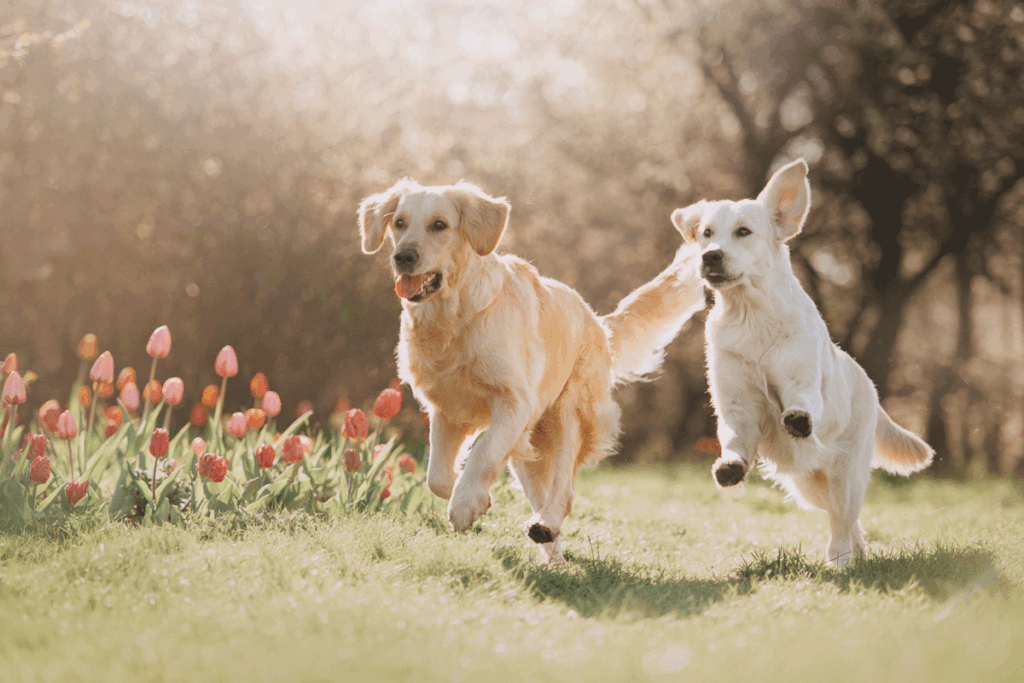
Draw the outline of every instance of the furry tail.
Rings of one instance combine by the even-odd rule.
[[[930,465],[934,455],[933,449],[919,437],[895,423],[879,404],[876,430],[874,466],[879,467],[891,473],[906,476]]]
[[[698,272],[700,250],[693,245],[682,245],[672,264],[651,281],[638,288],[622,300],[614,312],[601,318],[607,332],[613,361],[612,373],[615,382],[639,380],[658,369],[663,361],[664,347],[671,342],[686,322],[705,306],[704,290]]]

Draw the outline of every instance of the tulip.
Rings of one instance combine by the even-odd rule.
[[[8,376],[3,388],[2,397],[3,402],[8,405],[16,405],[23,404],[27,399],[25,386],[20,375],[15,371]]]
[[[313,411],[313,406],[311,402],[307,400],[302,400],[298,405],[296,409],[296,417],[301,417],[306,414]]]
[[[97,339],[95,335],[91,333],[86,333],[77,346],[76,354],[81,361],[91,361],[96,358],[98,351]]]
[[[390,420],[398,414],[401,408],[402,396],[401,392],[395,389],[388,388],[382,391],[374,403],[373,412],[380,420]]]
[[[171,335],[167,326],[159,326],[151,335],[146,347],[147,354],[155,358],[165,358],[169,355],[171,348]]]
[[[4,374],[10,374],[18,371],[18,362],[16,354],[12,352],[7,355],[4,361],[1,371]]]
[[[96,394],[102,398],[108,398],[112,396],[114,392],[115,388],[114,384],[109,382],[103,382],[99,383]]]
[[[89,375],[92,381],[102,383],[114,383],[114,366],[112,356],[109,351],[105,351],[98,357],[93,365]]]
[[[58,417],[58,436],[64,440],[70,440],[77,436],[78,432],[77,425],[71,411],[65,411]]]
[[[227,428],[228,433],[237,438],[243,438],[247,431],[247,427],[246,416],[240,412],[235,412],[229,420]]]
[[[277,416],[280,412],[281,408],[281,403],[279,395],[273,391],[269,391],[263,396],[262,405],[262,409],[268,416],[273,417]]]
[[[365,414],[359,408],[353,408],[346,413],[342,432],[343,436],[358,441],[367,437],[369,433],[368,425]]]
[[[119,406],[111,406],[106,409],[105,414],[106,419],[116,422],[118,427],[122,424],[123,418],[123,412]]]
[[[115,434],[116,434],[120,427],[120,425],[116,420],[107,419],[106,422],[104,432],[106,438],[109,438]]]
[[[348,398],[341,397],[337,400],[334,406],[334,411],[344,413],[351,409],[351,403]]]
[[[86,496],[88,485],[88,481],[70,481],[65,488],[65,493],[68,500],[71,505],[74,505]]]
[[[159,402],[162,396],[162,388],[161,383],[157,380],[152,380],[147,385],[144,392],[147,403],[155,403]]]
[[[269,468],[273,465],[276,454],[272,445],[264,443],[259,445],[256,449],[255,452],[256,461],[259,468]]]
[[[398,463],[402,470],[410,474],[415,473],[416,469],[416,461],[408,454],[404,454],[398,459]]]
[[[293,463],[301,461],[303,457],[303,450],[298,435],[291,435],[285,438],[282,448],[282,460],[286,463]]]
[[[250,381],[250,390],[254,398],[259,399],[264,397],[268,390],[268,381],[266,375],[262,372],[257,372]]]
[[[57,431],[57,421],[61,412],[59,404],[56,400],[51,399],[43,404],[40,408],[39,413],[39,421],[40,425],[51,433]]]
[[[393,480],[393,466],[390,466],[385,469],[385,482],[383,490],[381,491],[380,498],[381,501],[385,500],[391,496],[390,487]]]
[[[214,385],[208,385],[203,389],[201,403],[207,408],[214,408],[218,402],[219,394],[218,388]]]
[[[43,484],[50,478],[50,461],[48,457],[44,455],[33,459],[30,466],[30,481],[36,484]]]
[[[139,400],[140,398],[138,389],[134,382],[128,382],[121,391],[120,398],[121,403],[131,412],[133,413],[139,408]]]
[[[221,349],[216,358],[215,363],[215,371],[217,375],[224,378],[236,376],[238,372],[238,363],[236,354],[232,346],[228,345]]]
[[[44,434],[33,434],[31,437],[30,454],[32,459],[44,456],[47,440]]]
[[[361,464],[360,456],[357,450],[353,448],[347,448],[344,453],[344,469],[348,472],[356,472],[360,470]]]
[[[169,434],[167,430],[161,428],[157,428],[152,433],[150,441],[149,449],[154,458],[161,458],[166,456],[169,448]]]
[[[259,429],[263,427],[266,421],[266,414],[262,409],[256,408],[246,410],[246,421],[249,428],[254,429]]]
[[[203,405],[198,403],[193,406],[190,415],[190,423],[196,427],[202,427],[206,425],[207,421],[207,408]]]
[[[175,406],[181,403],[183,396],[183,381],[178,377],[171,377],[164,383],[162,393],[164,401],[171,406]]]
[[[214,453],[203,455],[199,460],[197,467],[200,476],[216,483],[223,481],[227,472],[227,462],[225,458]]]
[[[133,367],[128,366],[123,368],[118,375],[115,385],[120,392],[128,382],[137,382],[136,372]]]
[[[205,440],[200,437],[197,437],[191,441],[191,446],[196,454],[197,459],[202,457],[205,452],[206,444]]]

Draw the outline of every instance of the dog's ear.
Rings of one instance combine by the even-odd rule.
[[[507,224],[511,205],[503,198],[493,198],[474,185],[461,182],[448,189],[447,193],[457,208],[460,219],[459,229],[477,254],[484,256],[492,253],[500,241]]]
[[[808,167],[805,161],[801,158],[779,169],[771,178],[756,200],[766,205],[777,228],[780,239],[786,241],[798,234],[802,228],[810,206],[810,186],[807,178]]]
[[[360,204],[358,211],[358,219],[363,253],[372,254],[378,251],[383,244],[386,230],[390,228],[394,213],[403,194],[407,191],[415,188],[416,183],[408,179],[403,179],[386,191],[366,197]]]
[[[707,200],[703,200],[684,208],[676,209],[671,216],[672,223],[681,234],[684,240],[691,243],[696,241],[696,229],[700,224],[704,211],[708,204]]]

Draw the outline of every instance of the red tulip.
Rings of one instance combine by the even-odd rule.
[[[380,500],[385,500],[391,496],[390,487],[393,480],[393,466],[389,466],[385,471],[386,476],[385,481],[384,488],[381,492],[380,496]]]
[[[344,469],[348,472],[356,472],[360,470],[361,464],[360,456],[357,450],[353,448],[345,449],[344,456]]]
[[[296,409],[296,417],[300,417],[308,413],[313,411],[313,406],[311,402],[307,400],[302,400],[298,405]]]
[[[61,439],[69,440],[77,436],[78,432],[77,425],[71,412],[65,411],[58,417],[58,434]]]
[[[116,434],[120,427],[120,425],[116,420],[107,419],[105,426],[104,433],[106,438],[109,438],[115,434]]]
[[[114,366],[112,356],[109,351],[105,351],[95,361],[90,372],[90,379],[95,382],[106,383],[114,383]]]
[[[134,382],[128,382],[121,391],[120,398],[121,403],[131,412],[134,412],[138,409],[140,400],[138,388]]]
[[[273,465],[276,454],[272,445],[264,443],[258,446],[255,451],[255,456],[259,468],[269,468]]]
[[[68,500],[71,505],[74,505],[86,496],[88,485],[88,481],[70,481],[65,488],[65,493]]]
[[[215,408],[219,397],[219,390],[217,386],[213,385],[209,385],[204,388],[201,401],[202,405],[208,408]]]
[[[151,436],[149,449],[154,458],[160,458],[166,456],[169,448],[169,435],[167,430],[160,428],[154,430]]]
[[[193,406],[190,415],[190,423],[196,427],[202,427],[206,425],[207,421],[207,408],[203,405],[198,403]]]
[[[388,388],[381,392],[375,402],[373,410],[374,414],[380,419],[385,420],[390,420],[398,414],[401,408],[402,396],[401,392],[395,389]]]
[[[128,382],[137,382],[137,377],[136,372],[133,367],[128,366],[119,371],[115,386],[120,392]]]
[[[42,484],[48,480],[50,475],[50,462],[48,457],[44,455],[33,459],[30,466],[30,479],[33,483]]]
[[[273,391],[267,391],[262,400],[262,408],[267,415],[271,417],[277,416],[280,412],[281,408],[281,403],[279,395]]]
[[[39,422],[42,427],[51,432],[57,432],[57,421],[61,412],[59,404],[56,400],[51,399],[43,404],[40,408],[39,413]]]
[[[243,437],[247,431],[247,424],[245,415],[240,412],[235,412],[231,417],[228,423],[227,428],[228,433],[237,438]]]
[[[3,374],[10,374],[18,371],[18,362],[16,354],[12,352],[7,355],[5,359],[2,367],[0,370]]]
[[[27,400],[26,391],[23,381],[20,375],[15,371],[8,376],[3,388],[2,397],[3,402],[9,405],[23,404]]]
[[[191,441],[191,446],[196,454],[197,459],[201,457],[205,452],[206,444],[205,440],[200,437],[197,437]]]
[[[30,454],[33,459],[40,457],[44,455],[47,441],[45,435],[41,434],[32,434],[31,439]]]
[[[236,354],[232,346],[228,345],[221,349],[216,358],[215,363],[215,371],[218,376],[225,377],[232,377],[238,374],[238,364]]]
[[[147,354],[155,358],[167,358],[171,349],[171,335],[167,326],[159,326],[151,335],[146,347]]]
[[[76,353],[80,360],[89,361],[95,359],[98,352],[97,338],[94,334],[88,333],[83,336],[77,347]]]
[[[154,404],[159,402],[162,396],[162,387],[160,382],[154,379],[146,385],[145,394],[150,403]]]
[[[256,408],[246,410],[246,421],[249,428],[254,429],[258,429],[262,428],[266,421],[266,414],[262,409]]]
[[[181,403],[183,396],[183,381],[178,377],[171,377],[164,383],[162,392],[163,398],[168,405],[175,406]]]
[[[291,435],[285,438],[282,448],[282,460],[286,463],[292,463],[301,461],[303,457],[303,449],[298,435]]]
[[[214,453],[215,454],[206,454],[200,457],[197,467],[200,476],[216,483],[223,481],[227,472],[227,462],[225,458]]]
[[[264,397],[268,390],[268,381],[266,375],[262,372],[257,372],[250,381],[250,389],[253,397],[259,399]]]
[[[368,423],[365,414],[359,408],[354,408],[346,412],[342,434],[346,437],[357,441],[367,437],[369,433]]]
[[[398,459],[398,463],[402,470],[411,474],[416,472],[416,461],[408,454],[404,454]]]

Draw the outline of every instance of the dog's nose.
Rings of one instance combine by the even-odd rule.
[[[712,250],[703,253],[702,259],[705,266],[712,267],[720,266],[723,262],[724,258],[724,252],[721,250]]]
[[[392,256],[396,269],[408,272],[414,269],[419,259],[419,255],[417,250],[413,248],[404,248],[396,251]]]

